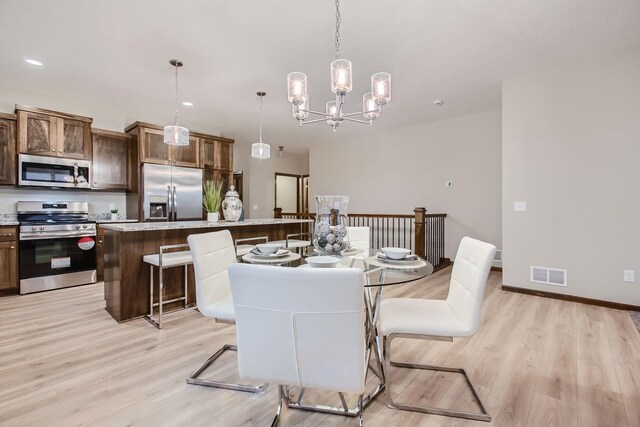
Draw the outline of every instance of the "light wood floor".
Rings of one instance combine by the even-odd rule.
[[[192,309],[168,315],[165,329],[158,331],[142,319],[118,325],[105,311],[101,284],[44,293],[0,298],[0,425],[15,426],[103,426],[205,426],[266,425],[274,414],[276,393],[272,385],[265,396],[186,385],[185,378],[224,343],[234,343],[234,326],[215,323]],[[365,411],[365,424],[372,426],[617,426],[640,426],[640,338],[626,312],[501,291],[501,274],[492,272],[489,280],[480,330],[474,337],[447,343],[400,341],[393,354],[406,361],[465,367],[494,419],[491,424],[397,411],[388,408],[382,395]],[[469,394],[455,374],[426,374],[404,369],[391,372],[394,393],[403,400],[415,403],[474,409]],[[385,289],[385,296],[445,298],[450,272],[448,268],[423,282]],[[284,409],[282,426],[358,425],[355,419]],[[234,354],[225,357],[211,376],[236,377]]]

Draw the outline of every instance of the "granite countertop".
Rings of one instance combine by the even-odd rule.
[[[19,225],[16,214],[0,214],[0,226],[14,226]]]
[[[115,220],[107,219],[96,219],[96,223],[99,224],[105,224],[126,223],[136,223],[139,221],[136,219],[119,219]]]
[[[208,228],[236,227],[243,226],[269,225],[313,222],[313,220],[307,219],[271,219],[249,219],[242,221],[230,222],[222,220],[217,222],[197,221],[161,222],[131,223],[109,224],[103,224],[100,226],[104,229],[125,232],[137,232],[163,230],[185,229]]]

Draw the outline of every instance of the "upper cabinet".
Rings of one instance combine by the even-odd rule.
[[[140,122],[136,122],[126,128],[126,132],[135,138],[139,147],[139,163],[151,163],[190,167],[200,167],[200,138],[191,136],[189,146],[175,146],[164,143],[164,137],[163,128],[158,126]]]
[[[91,160],[92,143],[91,138],[91,118],[24,106],[16,105],[17,120],[18,150],[21,153]]]
[[[0,113],[0,184],[16,185],[16,122],[15,115],[9,114],[4,114]]]
[[[213,169],[225,171],[233,171],[233,145],[234,141],[230,139],[219,137],[201,137],[202,147],[202,166],[206,169]]]
[[[129,189],[129,181],[130,141],[131,139],[129,135],[123,133],[94,129],[92,131],[92,150],[93,156],[92,165],[93,171],[92,188],[96,189],[115,190],[125,190]]]

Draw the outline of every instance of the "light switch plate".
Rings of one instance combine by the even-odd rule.
[[[627,282],[635,282],[635,271],[633,270],[624,270],[624,281]]]
[[[524,201],[518,201],[514,202],[514,211],[518,212],[522,212],[526,211],[526,202]]]
[[[253,210],[257,210],[258,209],[258,205],[257,204],[253,204]]]

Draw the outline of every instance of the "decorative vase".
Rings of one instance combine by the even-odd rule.
[[[116,213],[111,213],[110,216],[111,221],[114,221],[118,220],[118,214]]]
[[[231,185],[229,191],[225,194],[225,198],[222,203],[222,208],[225,221],[238,221],[241,217],[243,205],[238,193],[233,185]]]
[[[326,255],[338,255],[348,247],[348,235],[346,227],[348,225],[347,208],[348,208],[349,196],[316,196],[316,218],[314,231],[313,244],[316,251],[321,254]]]
[[[217,212],[208,212],[207,215],[207,222],[218,222],[219,218],[219,213]]]

